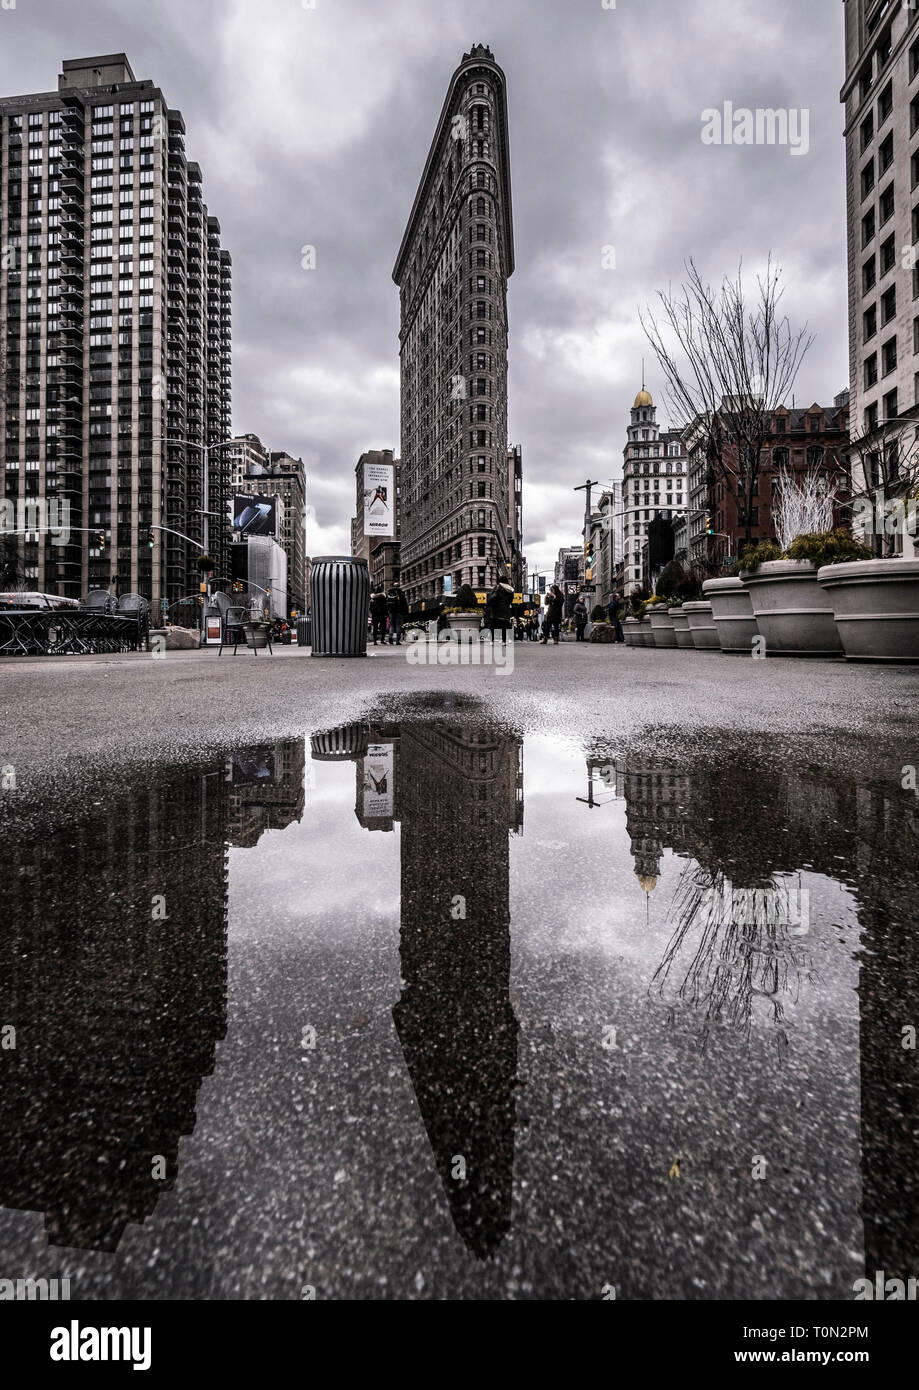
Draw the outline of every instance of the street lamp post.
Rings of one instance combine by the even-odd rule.
[[[212,514],[208,511],[209,497],[209,455],[211,451],[234,446],[232,439],[212,444],[205,444],[181,438],[177,439],[166,436],[154,436],[152,441],[198,450],[203,454],[203,481],[202,494],[204,506],[198,510],[203,516],[202,528],[203,544],[200,548],[205,556],[209,553],[209,519]],[[201,621],[202,638],[206,628],[206,616],[207,602],[202,604]],[[209,582],[205,579],[205,597],[210,598]],[[166,527],[156,527],[152,529],[172,530]],[[191,541],[198,546],[199,542]],[[192,538],[184,537],[187,541]],[[177,535],[182,533],[172,532]]]

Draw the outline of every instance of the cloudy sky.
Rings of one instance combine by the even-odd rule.
[[[771,250],[784,271],[787,313],[818,335],[798,382],[798,400],[829,402],[847,383],[844,153],[842,136],[843,6],[833,0],[617,0],[611,9],[598,0],[386,0],[177,0],[20,0],[0,13],[0,90],[4,95],[55,89],[62,60],[124,50],[138,78],[152,78],[186,117],[188,157],[201,163],[209,211],[218,216],[233,260],[234,432],[257,432],[268,446],[304,457],[316,520],[307,543],[312,554],[347,552],[359,452],[399,444],[398,301],[391,271],[451,73],[472,42],[487,42],[507,75],[516,266],[509,288],[509,437],[523,446],[525,550],[533,570],[551,564],[560,546],[579,542],[583,496],[571,490],[587,476],[605,482],[620,475],[627,416],[648,355],[636,314],[662,286],[678,283],[689,254],[713,280],[743,264],[752,275]],[[736,107],[808,110],[809,152],[795,157],[788,148],[704,145],[702,112],[730,100]],[[304,246],[315,246],[316,269],[300,266]],[[603,268],[606,247],[615,248],[615,268]],[[660,386],[649,360],[648,387]]]

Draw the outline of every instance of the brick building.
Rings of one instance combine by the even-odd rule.
[[[690,428],[686,437],[689,459],[688,559],[697,566],[717,566],[739,557],[745,547],[762,539],[775,539],[772,508],[779,477],[784,469],[800,475],[812,468],[823,469],[840,494],[835,519],[837,525],[845,518],[850,492],[848,453],[848,397],[843,392],[829,408],[816,404],[803,408],[782,407],[775,411],[760,462],[749,520],[745,514],[738,474],[736,445],[725,446],[724,474],[707,466],[704,432]],[[707,534],[706,519],[715,534]]]

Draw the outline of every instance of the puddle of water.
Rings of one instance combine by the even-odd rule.
[[[882,1269],[903,1279],[916,1272],[919,1073],[907,1030],[919,1024],[916,799],[898,787],[878,790],[823,766],[800,773],[762,762],[623,755],[544,735],[523,739],[470,706],[367,720],[236,752],[217,765],[170,768],[120,791],[80,822],[12,851],[0,959],[3,1087],[0,1108],[0,1257],[9,1276],[69,1276],[74,1298],[302,1297],[468,1297],[617,1298],[851,1298],[854,1280]]]

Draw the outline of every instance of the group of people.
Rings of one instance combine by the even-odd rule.
[[[625,639],[621,621],[624,605],[624,601],[620,593],[614,592],[607,608],[607,615],[614,632],[613,642],[623,643]],[[572,614],[575,623],[576,641],[586,641],[585,637],[588,618],[588,609],[583,597],[579,595],[573,607]]]
[[[402,641],[402,629],[409,612],[406,596],[398,585],[394,584],[386,592],[382,585],[377,586],[370,598],[370,614],[373,646],[379,643],[400,645]]]
[[[500,631],[502,642],[506,642],[508,630],[512,630],[518,640],[540,641],[543,645],[559,643],[565,603],[560,585],[552,584],[547,591],[545,609],[541,623],[538,615],[532,614],[525,619],[512,617],[514,591],[507,572],[503,569],[498,572],[497,584],[488,597],[486,609],[486,626],[490,627],[493,637]],[[403,626],[409,612],[406,596],[396,583],[387,591],[379,584],[370,597],[370,616],[373,646],[379,643],[401,645]],[[624,601],[621,593],[615,592],[608,606],[609,621],[614,630],[614,642],[624,642],[622,623]],[[577,641],[584,641],[588,619],[588,610],[583,598],[579,594],[572,611]],[[438,630],[448,622],[443,616],[438,623]]]

